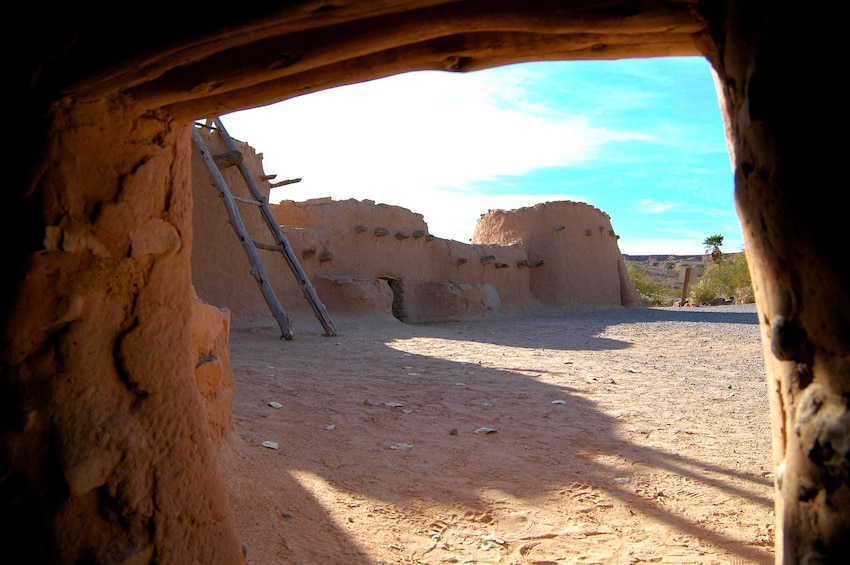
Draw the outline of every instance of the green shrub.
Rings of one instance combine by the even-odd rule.
[[[629,275],[637,290],[640,295],[642,301],[645,306],[669,306],[672,300],[670,297],[670,290],[661,283],[653,278],[648,269],[636,267],[629,264],[628,269]]]
[[[691,303],[698,304],[706,304],[711,303],[714,298],[718,297],[717,288],[713,283],[704,279],[700,279],[697,283],[689,289],[688,298]]]
[[[751,296],[753,292],[748,265],[745,253],[741,252],[730,257],[725,256],[718,261],[707,265],[702,272],[698,282],[689,289],[688,297],[691,302],[699,304],[707,304],[716,298],[722,298]]]

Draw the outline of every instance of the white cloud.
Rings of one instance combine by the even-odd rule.
[[[463,75],[434,72],[400,75],[386,79],[324,91],[263,108],[223,116],[224,125],[234,137],[247,142],[264,155],[264,169],[280,179],[301,177],[303,182],[274,190],[272,200],[288,199],[299,200],[329,196],[339,200],[351,198],[366,199],[402,206],[423,214],[434,234],[466,242],[479,215],[491,208],[514,208],[551,200],[572,199],[566,195],[482,194],[473,188],[474,183],[509,176],[520,176],[537,169],[573,165],[594,158],[606,142],[646,138],[642,134],[594,127],[586,117],[568,114],[532,97],[525,83],[534,73],[520,66]]]
[[[266,107],[223,116],[223,122],[233,136],[247,142],[264,154],[265,171],[282,179],[301,177],[303,182],[273,190],[272,200],[329,197],[339,200],[355,198],[402,206],[423,215],[436,236],[468,241],[479,215],[496,208],[511,209],[554,200],[585,201],[588,194],[600,202],[592,203],[611,213],[624,213],[624,217],[611,216],[624,254],[658,253],[693,254],[701,252],[703,218],[711,212],[706,205],[715,183],[705,183],[704,190],[683,192],[684,188],[701,185],[694,180],[698,173],[710,174],[710,168],[697,159],[713,151],[706,141],[686,153],[693,158],[679,163],[676,175],[661,166],[656,169],[626,166],[656,158],[671,161],[674,148],[710,138],[701,134],[684,137],[671,112],[678,104],[638,83],[625,78],[598,81],[593,72],[564,73],[542,65],[520,65],[467,74],[420,72],[319,92]],[[550,167],[577,167],[565,194],[558,192],[557,182],[539,173],[533,177],[549,184],[535,187],[525,174]],[[676,226],[664,226],[658,220],[671,210],[693,233],[679,233]],[[627,188],[630,194],[650,196],[631,209],[624,200]],[[664,93],[680,88],[672,76],[667,76]],[[611,148],[610,142],[648,141]],[[716,217],[705,233],[720,231],[714,225],[723,218]],[[732,225],[722,231],[730,238],[736,230]],[[500,194],[485,193],[483,187],[496,188]],[[654,170],[659,176],[648,182]],[[549,194],[527,194],[546,190]]]
[[[648,199],[641,199],[639,202],[639,210],[641,213],[654,214],[666,212],[676,207],[678,205],[671,203],[664,203],[655,201]]]
[[[654,238],[652,239],[633,239],[626,241],[622,239],[617,242],[621,253],[627,255],[655,255],[659,256],[680,255],[700,255],[704,254],[704,250],[699,246],[687,240],[675,238],[665,239]]]

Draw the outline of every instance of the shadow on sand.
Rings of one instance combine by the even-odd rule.
[[[766,564],[773,561],[767,548],[750,545],[668,507],[618,477],[636,467],[674,475],[766,509],[772,509],[772,498],[763,494],[772,483],[769,478],[738,472],[733,465],[720,465],[624,439],[620,421],[600,409],[568,383],[554,385],[486,362],[478,363],[405,353],[394,340],[420,337],[541,350],[552,356],[571,351],[621,351],[633,346],[623,341],[598,337],[611,324],[710,323],[757,325],[756,312],[684,309],[615,309],[506,316],[478,323],[454,323],[408,326],[391,321],[343,320],[339,337],[327,338],[310,331],[285,344],[266,325],[235,329],[232,338],[234,372],[238,381],[234,414],[238,445],[225,470],[252,565],[265,564],[264,557],[275,563],[377,564],[349,535],[356,513],[345,524],[315,493],[352,509],[369,505],[370,516],[393,522],[410,519],[422,504],[464,509],[465,515],[491,521],[500,497],[527,500],[575,496],[580,489],[619,501],[633,512],[716,546],[737,559]],[[278,451],[257,449],[259,442],[270,437],[281,441]],[[273,412],[257,399],[280,400],[285,408]],[[484,425],[499,431],[484,437],[473,432]],[[405,442],[416,446],[406,452],[387,448]],[[247,458],[262,458],[261,470]],[[522,330],[532,324],[534,336]],[[518,413],[533,415],[519,420]]]

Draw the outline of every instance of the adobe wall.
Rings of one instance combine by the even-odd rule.
[[[215,445],[220,445],[221,440],[227,440],[233,431],[232,408],[235,385],[235,378],[231,370],[229,341],[230,327],[230,311],[204,303],[195,294],[192,304],[192,347],[194,355],[194,372],[196,385],[204,404],[210,437]]]
[[[619,237],[615,233],[608,215],[600,210],[584,203],[561,201],[543,203],[515,210],[490,210],[479,219],[472,238],[472,243],[499,245],[519,245],[526,249],[531,264],[544,260],[545,268],[530,269],[530,290],[533,297],[543,303],[555,305],[600,305],[621,304],[625,306],[640,306],[640,298],[630,279],[617,243]]]
[[[485,294],[480,285],[489,284],[495,288],[503,307],[516,308],[530,305],[533,301],[529,291],[529,269],[516,266],[527,259],[526,250],[513,246],[469,245],[431,235],[422,216],[403,208],[364,200],[331,201],[326,200],[303,203],[285,201],[272,209],[299,257],[303,268],[312,278],[356,275],[377,278],[400,286],[404,295],[404,320],[413,322],[441,320],[486,314]],[[463,291],[470,299],[479,303],[478,307],[455,300],[461,289],[457,284],[474,286]],[[457,309],[447,308],[446,301],[457,302]],[[443,284],[453,282],[454,287]]]
[[[41,247],[26,260],[32,270],[14,301],[3,332],[2,397],[2,519],[9,563],[243,563],[240,540],[217,462],[216,439],[229,427],[230,409],[226,388],[226,317],[222,311],[193,305],[191,280],[192,206],[190,179],[190,131],[154,114],[144,117],[123,110],[119,99],[86,104],[69,100],[55,109],[55,153],[45,162],[35,198],[45,205]],[[209,354],[217,355],[220,363],[197,364]],[[215,396],[202,394],[207,383],[217,389]]]
[[[513,211],[492,211],[480,219],[472,245],[431,235],[422,215],[400,207],[363,200],[336,201],[326,198],[302,202],[288,200],[269,205],[299,262],[329,313],[392,314],[407,322],[424,322],[482,316],[494,308],[516,309],[540,304],[569,305],[640,306],[640,301],[626,271],[608,215],[586,204],[559,201]],[[206,302],[227,307],[239,318],[268,315],[268,308],[251,274],[247,256],[230,225],[222,202],[197,151],[193,157],[195,245],[193,253],[193,275],[196,291]],[[268,278],[285,310],[299,311],[309,307],[294,275],[279,252],[260,251]],[[262,167],[262,155],[240,141],[240,150],[261,191],[268,195],[272,185]],[[254,240],[273,243],[256,206],[238,204],[243,219]],[[244,181],[235,166],[221,171],[233,194],[248,196]],[[213,155],[227,151],[217,134],[206,131],[203,136]]]

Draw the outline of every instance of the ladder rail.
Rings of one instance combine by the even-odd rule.
[[[244,162],[239,162],[237,166],[253,197],[259,205],[265,222],[287,263],[297,280],[304,295],[325,331],[326,336],[337,336],[337,331],[324,306],[319,299],[314,288],[307,277],[290,246],[288,241],[271,213],[267,200],[261,192],[247,166]],[[220,118],[216,117],[212,120],[230,151],[238,151],[238,147],[233,139],[225,129]]]
[[[239,212],[234,198],[226,184],[206,145],[200,135],[197,127],[193,126],[193,140],[203,159],[212,178],[213,184],[218,190],[223,200],[231,223],[238,235],[241,243],[249,258],[252,269],[251,273],[257,282],[268,305],[281,330],[283,339],[290,340],[294,337],[290,318],[282,308],[270,284],[261,259],[253,241],[250,237]]]

